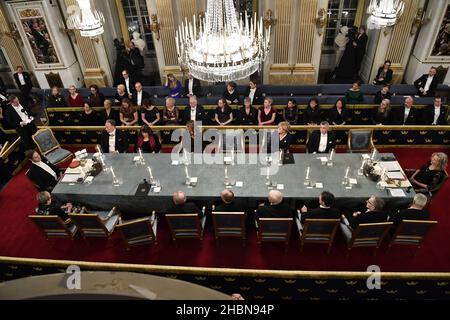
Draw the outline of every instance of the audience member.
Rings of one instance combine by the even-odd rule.
[[[434,98],[434,104],[429,106],[425,108],[422,119],[423,119],[423,124],[426,125],[448,125],[446,117],[447,113],[447,108],[444,106],[442,106],[442,99],[439,95]]]
[[[390,85],[388,84],[384,84],[381,90],[379,91],[375,94],[374,103],[377,104],[381,103],[382,100],[387,99],[391,100],[392,95],[390,91]]]
[[[299,122],[299,112],[296,101],[295,99],[289,99],[287,104],[283,111],[283,120],[289,122],[290,125],[297,125]]]
[[[223,95],[223,97],[226,101],[228,105],[237,104],[239,103],[239,95],[236,89],[237,88],[237,84],[234,82],[232,81],[227,84],[227,87]]]
[[[244,105],[239,109],[238,116],[238,121],[239,125],[258,125],[258,111],[253,107],[251,103],[251,99],[249,97],[245,97],[247,98],[244,98]]]
[[[206,120],[204,107],[200,105],[199,106],[197,98],[194,94],[189,97],[189,104],[184,110],[182,114],[182,123],[185,124],[189,121],[195,121],[202,122]]]
[[[182,95],[182,86],[180,81],[176,79],[176,77],[172,74],[168,74],[167,77],[166,82],[164,87],[167,89],[169,89],[169,95],[167,96],[174,98],[180,98]]]
[[[137,125],[138,121],[138,113],[134,106],[132,104],[129,99],[123,99],[122,102],[120,110],[120,120],[123,126],[132,126]]]
[[[217,107],[215,113],[215,117],[214,119],[216,123],[220,126],[224,126],[230,124],[233,120],[233,113],[231,108],[227,103],[226,99],[224,98],[220,98],[217,103]]]
[[[104,108],[101,112],[101,114],[100,118],[102,119],[102,123],[104,123],[107,121],[105,120],[111,119],[118,123],[120,122],[120,116],[118,111],[112,108],[113,103],[112,102],[111,100],[107,99],[104,102]]]
[[[374,108],[372,115],[372,124],[375,125],[389,125],[391,122],[390,101],[387,99],[382,100],[382,101],[379,106]]]
[[[258,125],[261,126],[267,126],[274,125],[275,123],[277,111],[276,110],[272,105],[273,103],[273,99],[267,96],[264,100],[264,105],[259,108],[258,113]]]
[[[417,110],[413,105],[414,101],[412,97],[406,97],[404,102],[404,106],[396,110],[393,115],[393,124],[396,125],[416,125],[418,121],[418,117]]]
[[[92,107],[89,103],[85,103],[83,109],[82,116],[81,114],[80,124],[83,126],[94,126],[99,125],[99,118],[96,113]]]
[[[80,107],[80,108],[84,106],[84,99],[77,91],[76,87],[73,85],[72,84],[69,88],[69,95],[67,100],[69,108],[70,107]]]
[[[116,106],[120,106],[122,104],[122,100],[127,99],[128,99],[128,94],[127,94],[125,85],[121,84],[120,83],[117,87],[114,101]]]
[[[346,125],[350,118],[350,116],[344,100],[345,99],[339,98],[335,103],[329,114],[329,122],[333,125]]]
[[[249,81],[249,85],[246,90],[244,96],[245,97],[249,97],[252,105],[262,105],[263,103],[263,94],[261,88],[258,87],[258,82],[254,79]]]
[[[320,108],[319,101],[315,98],[311,98],[309,101],[307,106],[304,112],[303,122],[307,125],[319,125],[322,120],[322,114]]]
[[[151,128],[147,125],[143,125],[140,130],[139,135],[136,143],[135,150],[136,152],[139,148],[144,153],[156,153],[160,152],[161,148],[161,146],[160,142],[158,138],[153,132]]]
[[[143,87],[141,82],[136,82],[134,88],[136,89],[135,90],[132,96],[132,101],[134,105],[138,106],[142,106],[144,101],[150,99],[150,94],[143,90]]]
[[[141,119],[144,124],[150,127],[158,124],[161,118],[160,113],[157,107],[153,105],[152,101],[149,99],[144,99],[142,103],[142,106]]]
[[[436,76],[437,70],[436,68],[432,67],[430,70],[428,75],[426,74],[423,75],[415,81],[414,82],[414,86],[415,86],[417,90],[417,94],[422,97],[433,97],[435,94],[436,89],[438,84],[438,80]]]
[[[383,66],[378,69],[377,74],[373,82],[373,84],[378,85],[384,85],[388,84],[392,81],[393,71],[390,67],[391,66],[391,62],[390,60],[386,60]]]
[[[98,86],[94,84],[89,87],[90,89],[90,94],[88,97],[88,101],[90,105],[90,106],[95,107],[103,106],[104,105],[105,97],[100,91]]]
[[[30,94],[32,90],[33,86],[32,83],[31,78],[28,72],[25,72],[22,66],[18,66],[16,69],[16,73],[14,73],[14,78],[17,85],[21,93],[22,97],[22,99],[27,103],[30,98]]]
[[[346,92],[345,99],[347,103],[352,104],[358,104],[363,102],[363,96],[364,96],[361,90],[361,82],[359,81],[355,81],[357,82],[354,82],[351,88]]]
[[[185,81],[185,83],[183,95],[187,97],[195,96],[197,97],[201,97],[202,95],[201,85],[200,80],[197,79],[193,77],[191,73],[190,74],[189,72],[188,77]]]
[[[163,110],[163,119],[165,124],[168,125],[178,125],[179,123],[179,112],[175,105],[175,99],[171,97],[167,97],[166,100],[165,106]]]
[[[47,100],[47,107],[65,107],[67,106],[67,102],[66,102],[64,97],[60,94],[60,91],[58,87],[54,86],[53,86],[51,90],[51,93]]]

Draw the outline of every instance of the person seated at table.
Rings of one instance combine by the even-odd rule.
[[[84,106],[80,121],[80,124],[83,126],[95,126],[99,124],[98,121],[99,118],[98,118],[96,113],[89,103],[85,103]]]
[[[45,158],[40,156],[38,152],[34,150],[27,150],[25,154],[27,159],[31,160],[31,166],[26,175],[38,189],[40,191],[51,191],[55,187],[62,175],[61,170],[56,166],[51,163]]]
[[[51,94],[48,98],[47,101],[47,107],[64,107],[68,106],[68,105],[65,99],[60,93],[60,91],[58,87],[57,86],[53,86],[51,90]]]
[[[437,152],[432,154],[430,161],[429,161],[419,169],[415,171],[413,175],[409,179],[416,192],[427,192],[430,190],[434,190],[443,180],[445,176],[445,172],[447,165],[448,161],[448,157],[445,153],[441,152]]]
[[[158,138],[153,132],[151,128],[147,125],[143,125],[140,130],[135,147],[136,154],[139,148],[144,153],[156,153],[160,152],[161,148],[161,146],[160,142]]]
[[[246,210],[242,203],[241,203],[235,199],[235,196],[232,190],[226,189],[221,192],[221,199],[222,203],[215,206],[215,210],[213,211],[220,212],[245,212]]]
[[[104,102],[104,108],[101,112],[101,114],[100,118],[102,119],[102,123],[104,123],[107,121],[105,120],[111,119],[118,123],[120,122],[120,116],[118,111],[112,108],[113,104],[111,100],[107,99]]]
[[[276,190],[272,190],[269,192],[268,199],[269,205],[263,205],[259,207],[256,211],[255,217],[258,221],[259,218],[293,218],[294,214],[294,210],[287,204],[283,202],[283,195],[280,191]]]
[[[165,125],[178,125],[179,123],[179,112],[175,105],[175,99],[170,97],[166,98],[165,106],[163,110],[163,118]]]
[[[287,121],[290,125],[294,125],[298,124],[299,120],[299,113],[297,104],[295,99],[289,99],[286,107],[284,108],[283,113],[283,117],[284,121]]]
[[[138,113],[137,111],[129,99],[123,99],[122,102],[119,113],[120,113],[120,120],[122,124],[122,126],[133,126],[137,124],[138,122]]]
[[[38,207],[36,209],[36,215],[55,215],[60,217],[64,221],[69,220],[68,214],[72,212],[73,206],[71,203],[63,204],[58,201],[54,199],[48,191],[42,191],[37,194]]]
[[[237,88],[237,84],[235,82],[231,81],[232,82],[228,82],[227,87],[224,93],[223,92],[223,97],[226,101],[228,105],[237,104],[239,103],[239,95],[236,89]]]
[[[114,102],[116,106],[121,106],[122,102],[123,101],[121,100],[128,99],[128,93],[127,93],[125,85],[121,84],[119,84],[116,89],[117,91],[114,97]]]
[[[306,219],[339,219],[341,215],[338,209],[332,207],[334,203],[335,199],[334,195],[330,192],[324,190],[319,197],[319,207],[310,209],[305,205],[301,209],[301,219],[300,219],[302,226]]]
[[[292,137],[289,132],[290,130],[290,124],[286,121],[285,121],[278,124],[278,130],[277,128],[278,133],[279,143],[279,149],[285,153],[289,153],[290,151],[290,146],[292,142]]]
[[[340,98],[338,98],[333,107],[330,111],[328,120],[330,124],[335,125],[346,125],[348,120],[349,120],[349,112],[346,106],[344,99]]]
[[[233,112],[232,108],[228,105],[226,99],[222,98],[218,100],[217,107],[215,113],[215,122],[220,126],[224,126],[230,124],[233,120]]]
[[[376,92],[374,99],[374,103],[377,104],[381,103],[382,100],[387,99],[391,100],[392,94],[390,91],[390,86],[389,84],[385,84],[380,91]]]
[[[267,126],[274,125],[275,123],[277,111],[276,110],[272,105],[273,103],[273,99],[267,96],[264,100],[264,105],[259,108],[258,113],[258,125],[261,126]]]
[[[95,107],[102,106],[104,105],[105,97],[99,90],[99,88],[96,84],[89,86],[91,94],[88,96],[88,101],[91,106]]]
[[[320,130],[312,132],[310,136],[308,141],[307,148],[309,153],[327,153],[331,151],[331,149],[335,149],[335,142],[336,144],[335,136],[333,132],[329,131],[329,123],[326,121],[322,121],[320,124]]]
[[[152,101],[149,99],[144,99],[142,103],[142,106],[141,119],[144,124],[150,127],[156,125],[157,125],[160,120],[160,113],[157,107],[153,105]]]
[[[390,67],[391,66],[391,62],[390,60],[386,60],[383,66],[378,69],[377,74],[373,82],[374,85],[381,85],[388,84],[392,81],[393,71]]]
[[[250,79],[249,84],[249,85],[246,89],[244,96],[245,97],[249,97],[252,105],[259,105],[263,104],[263,93],[261,89],[258,85],[258,81],[255,79]]]
[[[304,124],[309,125],[318,125],[322,120],[322,114],[320,108],[319,101],[315,98],[311,98],[308,103],[307,107],[305,110],[303,120]]]
[[[128,150],[128,142],[125,133],[121,131],[116,129],[116,122],[112,119],[108,119],[105,124],[105,130],[102,134],[101,139],[101,146],[104,153],[126,153]]]
[[[391,122],[391,117],[390,100],[386,99],[384,99],[380,104],[380,105],[373,110],[371,119],[373,125],[389,125]]]
[[[251,103],[251,99],[249,97],[245,97],[247,98],[244,98],[244,105],[239,109],[237,121],[239,125],[258,125],[258,111],[253,107]]]
[[[348,228],[356,229],[360,224],[365,224],[387,222],[387,215],[384,209],[385,203],[383,199],[373,196],[371,196],[366,202],[365,206],[361,206],[360,210],[352,212],[347,213],[344,215],[342,215],[342,220],[341,224]]]
[[[442,105],[442,98],[439,96],[435,96],[433,105],[427,106],[424,111],[423,114],[423,124],[426,125],[446,125],[448,124],[446,119],[447,109],[446,107]]]
[[[173,195],[173,204],[166,212],[169,214],[193,214],[198,213],[201,218],[203,215],[201,211],[194,202],[187,202],[187,198],[185,193],[182,191],[176,191]]]
[[[417,109],[413,106],[414,101],[412,97],[408,96],[410,97],[406,97],[404,102],[404,106],[397,109],[393,114],[392,120],[392,124],[397,125],[416,125],[418,121],[418,113]]]
[[[182,86],[180,81],[176,79],[176,77],[172,74],[168,74],[166,80],[166,84],[165,82],[164,88],[169,89],[169,93],[168,97],[175,98],[179,98],[182,96],[183,90]]]
[[[411,204],[408,208],[400,210],[393,214],[389,216],[389,221],[393,222],[396,227],[404,220],[429,220],[429,214],[428,209],[427,211],[425,207],[428,200],[426,196],[420,193],[417,193],[414,198]]]
[[[198,104],[198,100],[196,96],[190,96],[189,99],[189,104],[184,110],[182,114],[182,123],[185,124],[189,121],[196,121],[203,122],[205,119],[205,112],[204,107]]]
[[[357,82],[354,82],[351,88],[346,92],[345,99],[347,103],[351,104],[355,104],[362,103],[363,101],[363,97],[364,95],[361,90],[361,82],[359,81],[355,81]]]

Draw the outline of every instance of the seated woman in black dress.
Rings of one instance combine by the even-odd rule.
[[[114,98],[114,102],[116,106],[121,106],[123,98],[124,99],[128,99],[129,97],[126,91],[126,89],[125,85],[121,84],[120,83],[117,87],[117,91]]]
[[[228,105],[237,104],[239,103],[239,95],[236,89],[237,85],[235,82],[232,81],[227,84],[227,88],[224,93],[223,96],[225,99]]]
[[[333,108],[330,111],[329,118],[328,122],[333,125],[346,125],[348,120],[349,120],[349,113],[347,107],[346,109],[345,101],[341,98],[339,98],[335,103]]]
[[[157,136],[156,136],[148,125],[143,125],[140,130],[139,136],[138,136],[135,148],[136,153],[139,148],[144,153],[156,153],[160,152],[161,148],[161,145],[159,140]]]
[[[186,130],[184,133],[182,137],[182,148],[179,152],[183,152],[183,149],[189,152],[194,153],[199,153],[203,152],[203,151],[206,146],[206,141],[203,141],[202,132],[201,128],[197,126],[195,126],[194,121],[189,120],[186,124]],[[199,150],[196,150],[196,146],[195,144],[196,138],[201,140],[202,141],[198,141],[200,147]]]
[[[50,107],[66,107],[67,105],[67,103],[65,99],[60,93],[59,87],[55,86],[51,88],[51,95],[48,97],[47,102],[47,106]]]
[[[290,125],[294,125],[298,124],[299,114],[297,104],[295,99],[289,99],[287,105],[283,111],[283,117],[284,121],[287,121]]]
[[[361,82],[359,81],[355,81],[357,82],[354,82],[351,88],[346,92],[345,99],[347,103],[351,104],[355,104],[362,103],[364,94],[363,93],[361,90]]]
[[[292,141],[292,137],[289,132],[290,130],[290,124],[285,121],[278,124],[279,147],[279,149],[285,153],[289,153],[290,151],[290,145]]]
[[[231,107],[229,107],[225,98],[222,98],[218,100],[218,105],[215,112],[215,121],[218,125],[223,126],[230,124],[233,120],[233,115]]]
[[[107,99],[104,102],[104,108],[101,112],[101,117],[102,125],[104,125],[106,121],[106,120],[111,119],[115,121],[116,123],[120,123],[120,118],[119,111],[116,110],[112,108],[113,103],[112,102],[111,100]]]
[[[372,117],[372,124],[377,125],[389,125],[391,121],[390,108],[390,100],[388,99],[384,99],[380,104],[380,105],[373,110]]]
[[[265,97],[264,101],[263,106],[260,107],[258,111],[258,122],[259,126],[267,126],[274,125],[275,123],[277,110],[272,106],[273,102],[273,99],[269,97]]]
[[[319,125],[322,120],[322,117],[319,103],[317,99],[315,98],[311,98],[308,103],[308,105],[304,113],[304,123],[308,125]]]
[[[100,125],[99,120],[96,113],[93,109],[89,103],[85,103],[83,113],[82,112],[80,124],[84,126],[93,126]]]
[[[442,182],[445,176],[445,172],[448,162],[448,158],[446,154],[442,152],[438,152],[432,154],[430,161],[415,172],[409,179],[414,188],[417,192],[433,192],[438,185]]]
[[[393,71],[390,67],[391,66],[391,62],[390,60],[386,60],[383,66],[379,68],[376,76],[373,82],[373,84],[377,85],[388,84],[392,81]]]
[[[258,111],[252,105],[251,100],[249,97],[245,97],[247,98],[244,98],[244,105],[239,109],[238,116],[238,124],[241,125],[258,125]]]
[[[144,99],[142,103],[142,106],[141,119],[144,124],[150,127],[156,125],[157,125],[160,120],[160,113],[157,107],[152,104],[152,102],[148,99]]]
[[[51,195],[48,191],[42,191],[37,194],[38,206],[36,210],[36,215],[55,215],[60,217],[64,222],[69,218],[68,214],[72,212],[73,206],[71,203],[64,204],[64,205],[53,199]]]

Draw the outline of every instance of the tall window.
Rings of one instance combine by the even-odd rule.
[[[339,31],[341,26],[353,26],[355,20],[358,2],[358,0],[329,0],[328,13],[328,22],[325,35],[324,49],[331,49],[333,46],[334,40]]]
[[[138,31],[141,35],[141,38],[146,41],[147,46],[145,52],[147,56],[152,57],[156,57],[155,49],[151,32],[146,26],[152,24],[148,12],[147,6],[145,0],[123,0],[123,6],[128,27],[131,39],[134,31]]]

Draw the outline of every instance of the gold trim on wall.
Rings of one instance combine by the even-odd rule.
[[[171,0],[156,0],[157,14],[159,18],[160,28],[160,38],[161,44],[163,49],[164,61],[165,66],[178,66],[178,59],[176,51],[175,37],[177,28],[176,28],[173,15],[174,13]]]
[[[354,24],[355,26],[360,27],[361,25],[365,25],[366,24],[362,21],[364,16],[366,7],[365,6],[365,0],[358,0],[358,2],[355,19]]]
[[[130,40],[130,36],[129,34],[128,27],[124,10],[123,4],[123,0],[115,0],[119,21],[121,31],[122,35],[125,45],[127,45]]]

